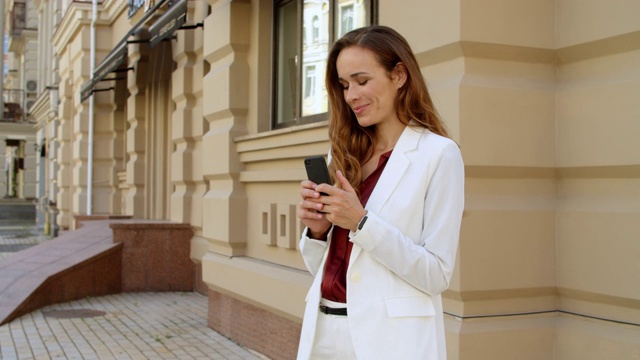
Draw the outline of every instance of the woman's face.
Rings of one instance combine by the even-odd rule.
[[[339,81],[343,88],[343,92],[346,103],[350,106],[356,117],[360,126],[365,127],[398,120],[395,108],[395,101],[398,90],[404,83],[406,77],[401,72],[401,66],[397,66],[391,73],[387,72],[377,60],[373,52],[367,49],[355,46],[351,46],[342,50],[338,56],[336,64]]]

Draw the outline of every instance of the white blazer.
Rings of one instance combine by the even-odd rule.
[[[357,359],[433,359],[446,360],[446,352],[441,294],[448,286],[454,268],[464,202],[464,166],[458,146],[451,140],[421,128],[405,127],[367,204],[368,218],[362,229],[349,235],[353,246],[347,272],[347,298],[348,320]],[[307,295],[306,304],[297,359],[308,359],[314,342],[324,266],[332,233],[328,237],[328,242],[308,238],[306,228],[302,235],[300,247],[305,264],[315,278]]]

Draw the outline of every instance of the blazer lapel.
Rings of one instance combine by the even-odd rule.
[[[418,143],[422,133],[422,129],[415,129],[407,126],[401,135],[371,195],[367,204],[366,209],[376,213],[381,209],[397,186],[404,174],[410,163],[407,153],[417,148]]]
[[[407,153],[416,149],[418,145],[420,138],[424,130],[420,128],[412,128],[408,125],[401,135],[370,197],[365,208],[377,214],[387,201],[399,183],[410,163]],[[349,268],[361,251],[361,247],[354,244],[350,257]]]

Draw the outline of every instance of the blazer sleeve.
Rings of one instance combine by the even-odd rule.
[[[464,203],[464,166],[458,146],[452,141],[444,146],[431,164],[429,183],[423,205],[423,222],[415,226],[422,226],[420,239],[410,239],[403,232],[375,213],[369,212],[367,221],[361,230],[356,233],[351,233],[351,241],[361,247],[380,263],[389,269],[402,279],[425,293],[432,295],[439,294],[448,288],[455,262]]]
[[[302,234],[302,237],[300,243],[300,251],[306,267],[314,277],[319,273],[322,265],[322,261],[324,254],[327,249],[334,228],[331,228],[327,236],[327,241],[308,238],[308,228],[305,228]]]

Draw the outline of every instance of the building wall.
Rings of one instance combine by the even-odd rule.
[[[87,37],[89,32],[89,14],[90,6],[85,5],[83,10],[76,7],[83,4],[78,4],[66,9],[61,22],[54,32],[53,39],[56,55],[60,60],[58,72],[59,80],[58,88],[59,94],[58,119],[60,120],[55,138],[51,140],[57,143],[56,161],[59,167],[56,179],[58,190],[56,197],[57,208],[60,212],[57,221],[60,228],[65,230],[73,228],[73,215],[84,211],[77,198],[86,182],[78,174],[80,169],[74,165],[80,160],[82,150],[86,155],[86,144],[83,150],[75,135],[82,126],[87,127],[86,120],[88,113],[84,115],[84,125],[77,123],[83,118],[78,118],[76,105],[81,78],[74,81],[78,71],[82,74],[82,68],[78,65],[83,62],[82,37]],[[81,17],[75,24],[68,20],[77,14]],[[86,64],[84,72],[88,74],[88,60],[84,60]],[[78,193],[74,202],[74,195],[77,189]],[[87,49],[83,53],[88,53]]]
[[[75,215],[87,213],[88,169],[93,172],[91,212],[95,214],[122,214],[122,201],[118,174],[124,169],[124,151],[122,147],[122,135],[124,131],[124,109],[116,104],[114,92],[95,92],[93,140],[89,135],[89,101],[80,102],[79,90],[91,77],[90,51],[91,45],[90,31],[92,11],[92,3],[68,3],[53,34],[53,40],[56,56],[59,60],[58,78],[59,105],[57,110],[59,122],[53,142],[58,146],[55,162],[59,168],[56,178],[57,190],[56,198],[57,208],[60,212],[57,222],[61,229],[73,229],[75,225],[73,219]],[[126,16],[126,3],[112,1],[101,5],[96,25],[96,67],[128,30],[124,30],[120,19]],[[89,145],[92,140],[93,146],[93,166],[89,166]],[[106,88],[110,84],[100,83],[97,88]]]
[[[56,1],[46,1],[40,0],[34,2],[34,6],[37,11],[38,46],[37,53],[37,70],[36,74],[37,88],[34,102],[29,110],[31,117],[36,124],[37,133],[36,138],[41,151],[44,146],[44,157],[40,152],[37,157],[37,189],[36,196],[38,200],[37,213],[38,224],[46,235],[53,234],[53,228],[55,208],[56,181],[57,167],[55,162],[56,142],[50,140],[56,137],[56,120],[58,100],[58,61],[53,55],[54,48],[50,40],[55,29],[55,25],[59,20],[59,12],[57,8],[61,5]]]
[[[600,2],[591,1],[581,4],[570,1],[559,1],[556,6],[557,28],[555,40],[559,56],[556,112],[557,142],[556,163],[558,168],[556,233],[557,269],[557,287],[560,309],[601,319],[632,323],[637,326],[625,326],[603,321],[589,321],[568,317],[559,327],[557,342],[558,355],[569,358],[596,359],[601,353],[597,349],[608,349],[616,359],[627,359],[640,356],[638,324],[640,320],[640,283],[634,279],[640,268],[634,254],[638,252],[640,233],[637,223],[640,212],[640,148],[635,135],[640,131],[638,95],[640,91],[640,69],[637,65],[640,58],[640,3],[633,1],[613,1],[604,8]]]
[[[26,24],[27,29],[22,32],[25,39],[25,43],[22,52],[22,59],[24,70],[21,88],[25,91],[24,107],[26,115],[32,118],[30,111],[36,99],[38,87],[38,49],[39,45],[38,32],[38,13],[36,5],[34,1],[27,1],[26,4],[27,11]],[[35,196],[35,178],[33,193]]]
[[[171,182],[173,189],[170,200],[171,204],[169,217],[172,221],[191,224],[194,234],[192,241],[192,257],[198,264],[208,249],[208,242],[203,234],[204,223],[203,210],[204,197],[207,191],[208,183],[203,174],[205,161],[217,158],[204,152],[203,138],[209,124],[203,115],[203,105],[206,101],[203,97],[203,80],[205,69],[210,69],[203,56],[204,41],[203,30],[179,31],[174,35],[178,38],[172,44],[172,57],[176,67],[172,75],[172,100],[175,104],[175,110],[172,115],[171,142],[175,149],[171,155]],[[191,23],[201,23],[208,15],[208,4],[204,2],[188,3],[187,17]]]
[[[2,95],[6,109],[8,103],[14,111],[8,113],[11,118],[3,119],[0,123],[0,141],[3,141],[1,152],[5,153],[5,139],[20,140],[20,146],[10,149],[16,157],[22,159],[22,168],[16,172],[16,188],[7,193],[7,175],[3,172],[3,189],[0,194],[25,199],[36,199],[37,171],[37,157],[34,148],[36,143],[35,130],[33,126],[34,121],[28,110],[33,101],[34,95],[31,86],[37,71],[37,30],[35,26],[37,19],[37,14],[33,2],[23,2],[17,5],[12,1],[5,3],[4,12],[6,30],[3,30],[8,39],[8,46],[5,50],[7,56],[5,66],[7,70],[4,79]],[[15,21],[12,12],[16,6],[23,10],[14,12],[17,14],[24,10],[23,16],[15,16],[19,21]],[[3,171],[6,166],[2,166]]]
[[[53,13],[47,1],[35,1],[33,5],[37,16],[38,39],[36,59],[37,63],[36,79],[37,83],[36,96],[38,101],[34,101],[34,105],[30,108],[30,112],[36,123],[37,132],[36,134],[37,142],[40,146],[45,145],[46,141],[46,130],[43,128],[41,119],[46,116],[46,112],[50,106],[48,95],[46,99],[41,99],[44,87],[48,85],[51,79],[51,59],[53,58],[50,51],[51,47],[49,40],[53,27],[50,22]],[[40,199],[45,196],[47,180],[45,159],[37,156],[37,173],[36,180],[37,184],[36,197]],[[44,215],[39,206],[37,210],[38,226],[44,226]]]
[[[416,36],[414,40],[423,51],[418,55],[438,108],[461,146],[466,172],[466,199],[456,272],[449,290],[443,294],[447,319],[448,352],[451,359],[483,359],[500,358],[553,359],[554,320],[556,307],[555,284],[555,155],[555,72],[553,36],[554,1],[527,2],[527,6],[509,1],[491,1],[487,3],[460,1],[455,5],[450,3],[441,11],[438,3],[424,3],[416,13],[449,14],[446,20],[422,21],[424,28],[411,28],[400,14],[381,9],[381,16],[390,24]],[[459,30],[449,32],[439,31],[439,26],[453,26]],[[417,37],[422,33],[434,35]]]
[[[0,197],[14,197],[22,199],[33,199],[35,196],[35,163],[36,155],[33,145],[36,139],[33,125],[25,122],[21,123],[4,122],[0,122],[0,172]],[[24,168],[20,169],[15,172],[15,187],[12,186],[14,179],[10,178],[13,171],[8,169],[14,166],[13,161],[17,158],[22,158],[24,163]],[[7,146],[7,140],[19,141],[19,146]]]
[[[637,322],[635,313],[640,293],[629,276],[637,266],[632,260],[637,236],[631,221],[639,219],[636,197],[638,158],[630,139],[638,112],[634,96],[637,92],[635,57],[638,27],[629,14],[621,20],[616,16],[631,4],[627,1],[614,2],[604,10],[596,2],[540,1],[524,3],[496,0],[489,4],[472,1],[410,1],[400,8],[390,1],[380,1],[380,22],[405,34],[416,52],[437,107],[463,152],[467,173],[466,202],[458,264],[450,290],[444,293],[450,358],[562,358],[601,357],[615,349],[619,359],[640,350],[637,327],[618,325],[613,321]],[[214,175],[224,184],[211,184],[212,205],[204,210],[204,218],[221,219],[205,237],[209,240],[209,250],[203,259],[203,278],[210,287],[233,297],[299,322],[309,280],[287,232],[299,234],[294,212],[298,183],[305,176],[299,164],[304,156],[327,152],[326,123],[280,131],[264,131],[269,102],[253,94],[268,86],[260,85],[266,71],[270,39],[261,30],[269,24],[270,4],[212,2],[212,28],[205,25],[205,40],[209,34],[214,45],[205,49],[205,58],[212,63],[213,76],[205,76],[205,98],[210,83],[214,93],[230,94],[206,112],[218,117],[209,130],[217,136],[215,151],[230,159]],[[225,53],[249,43],[249,90],[237,85],[243,74],[245,52]],[[615,342],[608,336],[586,335],[583,328],[625,335]],[[230,110],[249,108],[247,120]],[[285,264],[288,276],[270,277]],[[589,27],[593,18],[601,19],[598,32]],[[573,36],[588,27],[591,37]],[[570,150],[582,163],[567,161]],[[605,113],[616,118],[605,123],[599,121]],[[246,217],[236,218],[234,211],[246,211]],[[614,104],[603,101],[610,90]],[[288,289],[285,295],[268,289]],[[219,33],[236,35],[222,40]],[[227,88],[229,83],[237,84],[233,91]],[[624,134],[618,130],[633,126]],[[594,87],[586,94],[584,86]]]
[[[407,37],[417,56],[436,105],[454,139],[460,144],[466,167],[466,203],[456,270],[449,290],[444,293],[449,359],[584,359],[599,358],[626,359],[640,356],[640,289],[632,274],[640,270],[633,256],[638,252],[638,183],[640,164],[637,140],[640,25],[638,4],[630,0],[596,1],[549,0],[516,2],[508,0],[404,1],[379,0],[379,23],[394,27]],[[94,201],[99,212],[165,219],[193,225],[192,259],[202,267],[202,278],[209,290],[209,326],[242,343],[270,355],[274,342],[289,354],[295,353],[305,296],[311,281],[296,247],[303,227],[295,216],[300,181],[305,178],[302,158],[328,152],[327,121],[271,131],[271,68],[273,1],[226,1],[208,0],[204,2],[188,1],[188,24],[204,23],[203,28],[176,31],[165,66],[171,78],[155,82],[153,70],[162,68],[157,56],[146,44],[128,44],[126,80],[115,82],[115,90],[96,95],[96,137],[101,144],[97,155]],[[89,80],[89,5],[70,2],[53,38],[59,65],[59,123],[51,140],[56,143],[59,226],[71,228],[73,215],[86,212],[86,194],[88,102],[79,102],[79,88]],[[101,6],[98,55],[104,57],[142,16],[142,11],[130,19],[118,1],[105,1]],[[267,317],[272,328],[257,320]]]

